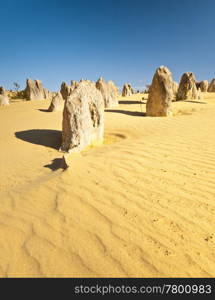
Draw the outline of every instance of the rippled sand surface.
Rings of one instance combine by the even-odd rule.
[[[0,151],[1,155],[0,170],[0,277],[192,277],[215,277],[215,93],[204,94],[204,100],[173,103],[174,116],[169,118],[153,118],[144,116],[145,105],[138,102],[143,95],[135,95],[128,98],[121,98],[119,107],[105,111],[105,142],[103,146],[89,148],[80,154],[71,158],[72,166],[64,172],[60,167],[62,155],[58,150],[60,145],[62,112],[47,113],[49,101],[16,102],[7,107],[0,107]]]

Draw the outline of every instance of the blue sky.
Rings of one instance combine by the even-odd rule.
[[[215,76],[215,0],[209,0],[113,0],[39,0],[35,1],[29,0],[0,0],[1,7],[0,24],[0,84],[9,89],[13,88],[13,82],[18,82],[24,89],[26,77],[43,80],[44,86],[52,90],[58,90],[62,81],[78,80],[84,78],[95,80],[101,76],[108,80],[113,79],[119,87],[129,81],[133,86],[140,87],[150,83],[156,68],[161,65],[167,65],[172,72],[174,79],[178,81],[184,71],[194,71],[198,80],[211,79]]]

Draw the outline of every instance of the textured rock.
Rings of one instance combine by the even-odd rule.
[[[202,82],[199,81],[197,81],[195,82],[197,90],[200,88],[200,83]]]
[[[103,140],[104,128],[104,103],[102,95],[100,91],[96,88],[94,83],[88,82],[83,81],[74,89],[72,93],[65,102],[63,114],[62,147],[61,145],[61,150],[65,152],[79,152],[87,146],[97,142],[101,142]]]
[[[200,88],[200,86],[197,90],[197,98],[198,100],[202,100],[203,98],[202,92]]]
[[[176,101],[178,91],[179,85],[177,82],[173,81],[173,88],[172,86],[173,92],[173,101]]]
[[[197,90],[195,76],[192,72],[187,72],[182,75],[180,82],[177,96],[177,100],[185,100],[190,99],[188,100],[197,99],[198,95]]]
[[[118,103],[116,92],[116,86],[115,88],[113,82],[110,82],[106,83],[103,78],[99,78],[97,82],[96,83],[96,87],[101,93],[103,97],[104,105],[105,108],[117,107]]]
[[[4,95],[0,94],[0,106],[5,106],[9,105],[9,99],[7,95]]]
[[[28,100],[40,100],[44,99],[44,89],[41,81],[39,80],[37,80],[27,79],[26,84],[25,95]]]
[[[110,94],[110,99],[108,108],[109,107],[117,107],[118,105],[118,89],[112,80],[109,80],[111,81],[107,81],[109,82],[107,83]]]
[[[79,83],[78,81],[72,80],[71,82],[71,86],[73,89],[77,87]]]
[[[1,86],[0,89],[0,95],[5,95],[6,93],[5,89]]]
[[[164,66],[162,66],[157,69],[153,78],[152,83],[149,90],[149,95],[148,100],[146,106],[146,112],[147,116],[168,116],[172,114],[171,107],[171,105],[173,97],[173,84],[172,75],[168,68]]]
[[[63,109],[63,106],[64,102],[62,96],[60,92],[56,93],[55,92],[55,96],[54,94],[50,105],[48,109],[49,112],[59,111]]]
[[[200,82],[200,86],[199,86],[201,90],[201,92],[207,92],[209,84],[207,80],[202,81]]]
[[[202,81],[196,82],[197,91],[200,87],[201,92],[207,92],[209,84],[207,80]]]
[[[215,78],[214,78],[209,85],[208,90],[208,92],[215,92]]]
[[[118,97],[119,93],[118,89],[114,82],[111,80],[109,81],[108,82],[109,85],[113,91],[115,97]]]
[[[51,100],[55,94],[52,92],[44,88],[44,99],[46,99]]]
[[[131,85],[127,83],[123,86],[122,95],[123,97],[127,97],[132,95],[134,92],[134,91],[131,86]]]
[[[0,106],[5,106],[9,105],[9,99],[5,90],[1,85],[0,90]]]
[[[61,85],[61,87],[60,92],[64,100],[66,100],[68,96],[70,96],[72,92],[74,89],[75,88],[69,85],[65,82],[64,81]]]

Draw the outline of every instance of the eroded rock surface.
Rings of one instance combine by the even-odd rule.
[[[61,150],[65,152],[78,152],[85,148],[85,147],[94,143],[102,142],[103,138],[104,130],[104,103],[102,95],[100,91],[96,88],[94,83],[82,81],[72,92],[72,94],[66,99],[63,114],[62,147],[61,145]]]
[[[160,66],[156,71],[152,81],[152,84],[150,85],[149,94],[148,100],[146,106],[146,112],[147,116],[152,116],[156,117],[163,116],[167,116],[172,115],[171,105],[173,98],[173,84],[172,75],[168,68],[164,66]]]

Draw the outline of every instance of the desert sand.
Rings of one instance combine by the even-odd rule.
[[[59,152],[62,124],[62,112],[50,113],[46,111],[50,103],[50,100],[25,102],[15,101],[8,107],[0,107],[0,151],[1,155],[0,174],[0,277],[7,277],[211,277],[215,275],[215,93],[205,93],[202,101],[185,101],[173,103],[173,117],[144,117],[145,104],[140,105],[141,94],[119,99],[120,103],[118,108],[105,110],[105,140],[103,145],[89,148],[79,154],[71,156],[71,167],[66,170],[60,168],[63,154]]]

